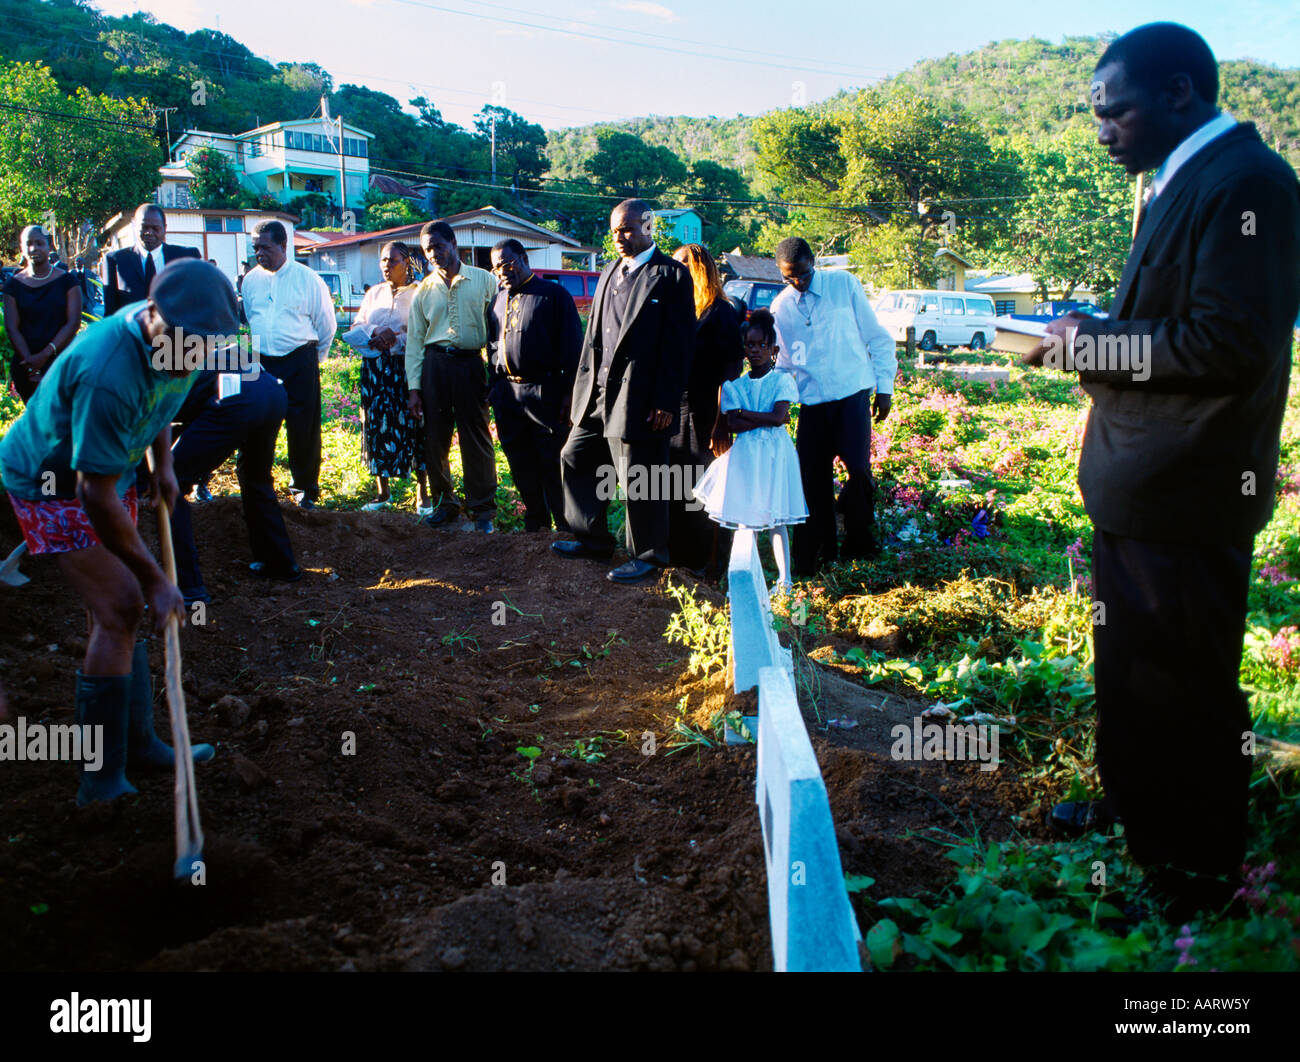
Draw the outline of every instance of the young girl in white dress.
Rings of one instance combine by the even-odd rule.
[[[720,408],[736,438],[731,448],[710,465],[693,491],[713,521],[729,529],[770,530],[778,575],[777,592],[791,590],[789,525],[806,521],[808,513],[803,492],[797,454],[787,428],[790,406],[799,400],[793,375],[775,368],[778,350],[773,315],[766,309],[757,309],[742,327],[745,353],[750,365],[750,374],[722,385]]]

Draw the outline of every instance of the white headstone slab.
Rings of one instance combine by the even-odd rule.
[[[734,533],[728,573],[728,592],[731,608],[732,648],[735,693],[753,689],[758,682],[760,668],[780,663],[783,659],[783,651],[772,625],[768,591],[758,553],[756,532],[749,530],[739,530]]]
[[[783,666],[766,666],[759,671],[757,796],[766,858],[771,929],[775,971],[861,971],[857,945],[861,937],[845,886],[827,792],[801,716],[791,678]]]

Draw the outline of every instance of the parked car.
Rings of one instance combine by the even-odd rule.
[[[784,285],[780,283],[738,279],[729,281],[724,284],[724,293],[734,300],[739,299],[744,303],[746,319],[757,308],[769,308],[775,298],[783,289]]]
[[[600,276],[600,272],[581,270],[563,270],[540,268],[534,268],[533,272],[540,277],[560,284],[573,297],[579,313],[585,315],[589,312]]]
[[[363,290],[355,287],[353,279],[347,270],[316,271],[328,287],[335,306],[336,324],[343,328],[348,328],[359,310],[364,294]]]
[[[978,351],[987,347],[995,332],[995,311],[993,301],[989,296],[962,292],[934,290],[908,290],[886,293],[877,300],[875,310],[878,320],[894,337],[897,343],[906,343],[906,329],[914,326],[918,348],[927,351],[962,346]]]
[[[1095,303],[1077,300],[1054,300],[1056,301],[1040,302],[1035,304],[1033,312],[1035,316],[1044,316],[1050,319],[1061,316],[1070,312],[1077,312],[1094,316],[1098,315],[1098,308]]]

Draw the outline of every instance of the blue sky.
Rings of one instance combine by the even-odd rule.
[[[182,29],[219,28],[271,61],[313,60],[332,73],[336,84],[359,83],[406,101],[419,94],[433,99],[447,119],[465,125],[483,104],[499,102],[549,129],[650,114],[731,117],[823,98],[843,88],[867,85],[924,58],[971,50],[991,40],[1122,32],[1146,21],[1178,20],[1200,31],[1220,59],[1249,57],[1286,67],[1300,66],[1300,5],[1293,0],[1161,0],[1095,0],[1072,6],[1026,0],[980,3],[937,0],[930,4],[855,3],[850,0],[755,0],[690,6],[681,0],[318,0],[288,4],[265,0],[95,0],[95,7],[114,15],[142,9]]]

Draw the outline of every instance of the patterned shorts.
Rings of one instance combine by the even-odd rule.
[[[10,494],[10,499],[31,555],[66,553],[87,549],[101,544],[86,513],[77,499],[55,499],[36,501],[21,499]],[[138,515],[137,491],[133,485],[121,500],[133,523],[137,523]]]

